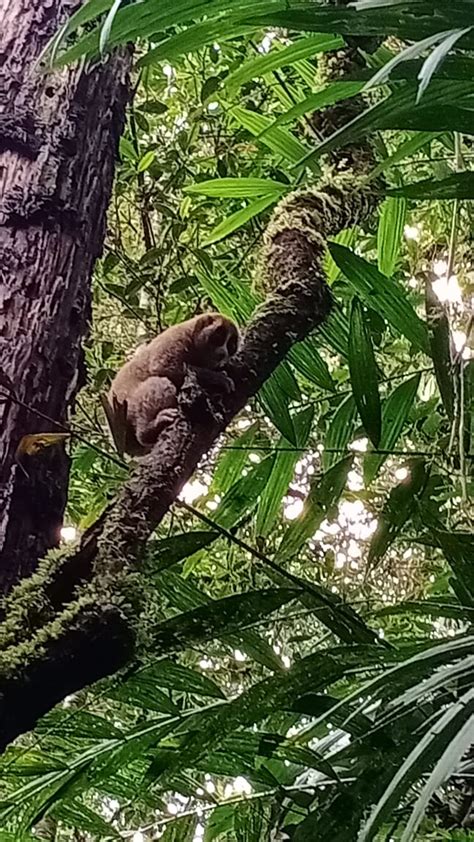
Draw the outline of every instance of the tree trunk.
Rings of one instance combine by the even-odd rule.
[[[106,210],[110,197],[117,146],[123,126],[129,87],[130,52],[124,50],[91,70],[80,66],[44,74],[36,66],[43,48],[77,4],[76,0],[0,0],[0,469],[0,591],[7,592],[15,581],[32,572],[45,551],[58,544],[66,500],[69,460],[63,445],[57,444],[35,455],[14,456],[21,438],[26,434],[58,431],[53,421],[65,423],[67,411],[84,379],[82,341],[87,331],[90,310],[90,280],[94,262],[101,252],[105,231]]]

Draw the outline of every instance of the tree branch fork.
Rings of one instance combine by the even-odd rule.
[[[204,393],[190,372],[179,395],[179,415],[163,432],[152,452],[138,462],[113,502],[82,536],[79,546],[68,554],[54,551],[40,563],[36,574],[20,583],[5,600],[4,622],[0,625],[0,751],[20,734],[33,727],[39,718],[67,695],[125,666],[133,657],[137,647],[141,593],[138,571],[148,540],[182,490],[200,460],[231,421],[277,367],[293,344],[303,339],[329,315],[332,299],[321,268],[327,237],[346,227],[355,225],[374,210],[377,201],[372,189],[357,189],[329,186],[325,190],[305,189],[289,195],[277,206],[265,235],[261,265],[263,280],[272,291],[244,331],[242,347],[228,371],[236,387],[228,396]]]

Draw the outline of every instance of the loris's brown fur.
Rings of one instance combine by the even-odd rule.
[[[218,370],[237,350],[239,338],[238,329],[232,321],[218,313],[200,315],[167,329],[149,343],[138,348],[131,360],[120,369],[113,381],[108,396],[108,407],[104,404],[118,449],[133,455],[143,455],[151,450],[161,431],[175,418],[177,411],[177,395],[183,383],[186,366],[191,366],[202,372],[215,384],[227,390],[231,385],[228,377]],[[122,427],[121,444],[117,440],[117,427]]]

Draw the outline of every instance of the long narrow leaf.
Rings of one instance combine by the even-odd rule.
[[[359,299],[354,297],[351,312],[348,361],[353,394],[364,428],[373,444],[377,449],[380,440],[382,420],[380,399],[378,385],[377,367],[370,334]]]

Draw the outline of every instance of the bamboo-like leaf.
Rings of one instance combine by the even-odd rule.
[[[115,18],[122,4],[123,0],[114,0],[114,2],[110,9],[100,30],[99,43],[99,49],[100,55],[104,53],[106,48],[112,26]]]
[[[341,401],[336,411],[333,416],[324,441],[323,462],[324,469],[327,470],[336,462],[340,460],[343,454],[352,438],[357,410],[353,395],[349,394],[345,399]]]
[[[219,600],[214,600],[202,606],[175,616],[158,624],[153,630],[152,634],[154,646],[161,652],[183,649],[198,640],[206,640],[240,632],[244,628],[264,618],[300,595],[300,591],[281,588],[268,588],[264,590],[232,595]]]
[[[377,165],[371,172],[371,177],[374,177],[396,165],[407,158],[410,157],[439,136],[438,132],[416,132],[413,136],[399,145],[395,151]]]
[[[397,188],[392,188],[387,191],[390,196],[395,196],[404,197],[416,200],[441,200],[452,199],[469,200],[474,199],[474,172],[468,171],[455,173],[439,181],[437,181],[432,178],[410,184]]]
[[[451,770],[451,763],[454,759],[458,760],[461,745],[465,745],[468,725],[471,730],[470,736],[472,742],[472,726],[474,719],[474,690],[470,689],[455,704],[451,705],[439,719],[421,739],[395,774],[370,816],[358,837],[358,842],[370,842],[392,810],[400,801],[414,782],[434,763],[438,764],[429,779],[430,787],[441,771]],[[414,837],[405,835],[405,842]],[[451,742],[453,745],[452,752],[448,752]],[[417,809],[415,816],[420,817]]]
[[[158,572],[173,566],[184,559],[189,557],[211,543],[218,537],[219,533],[211,531],[190,531],[190,532],[174,535],[170,537],[153,543],[150,549],[150,554],[147,559],[147,571],[152,572]]]
[[[458,41],[472,29],[472,27],[468,27],[460,30],[454,30],[450,33],[444,33],[446,36],[442,42],[437,45],[423,64],[418,76],[420,83],[417,100],[419,101],[429,84],[433,76],[450,51]]]
[[[203,240],[202,245],[204,247],[219,241],[223,239],[243,226],[251,219],[258,215],[277,201],[279,194],[274,192],[265,195],[232,214],[213,228],[207,237]]]
[[[377,528],[371,540],[368,553],[368,568],[378,563],[410,517],[416,510],[416,501],[424,490],[429,474],[425,461],[421,459],[414,458],[408,462],[408,477],[392,489],[378,518]]]
[[[274,127],[272,119],[268,117],[249,110],[245,109],[240,106],[236,106],[232,111],[234,118],[261,142],[263,143],[274,152],[290,162],[296,164],[301,158],[307,154],[307,147],[288,130],[280,127]]]
[[[412,407],[420,381],[420,375],[418,374],[401,383],[384,402],[382,409],[382,431],[379,449],[388,452],[394,448]],[[381,466],[387,458],[388,453],[382,453],[374,454],[369,451],[364,460],[364,478],[367,485],[371,483]]]
[[[349,329],[348,320],[340,306],[336,303],[333,307],[328,317],[318,330],[318,335],[334,350],[341,355],[344,360],[348,355]]]
[[[325,34],[301,38],[288,46],[280,49],[274,49],[267,54],[251,60],[245,63],[235,71],[229,74],[225,81],[226,87],[233,90],[251,80],[284,66],[287,66],[300,59],[314,56],[322,52],[341,48],[345,42],[338,36],[333,36]]]
[[[421,103],[416,103],[417,89],[413,83],[403,84],[395,90],[383,101],[372,106],[336,131],[297,163],[301,166],[317,159],[335,149],[363,138],[369,132],[382,129],[399,129],[435,132],[454,130],[469,133],[473,132],[472,113],[469,109],[470,90],[468,82],[440,79],[433,82]]]
[[[156,47],[150,50],[137,61],[137,67],[146,67],[157,63],[165,59],[169,61],[175,60],[181,56],[199,49],[218,39],[223,41],[249,34],[255,31],[255,26],[232,20],[228,22],[226,27],[221,26],[223,21],[210,19],[187,28],[163,41]]]
[[[275,454],[271,454],[251,470],[229,489],[213,515],[216,522],[227,529],[233,527],[236,523],[244,518],[248,512],[254,508],[260,495],[268,482],[275,460]]]
[[[277,553],[278,561],[286,560],[297,554],[304,544],[313,534],[338,500],[346,484],[347,474],[352,462],[353,456],[349,455],[337,463],[319,478],[313,482],[304,507],[303,513],[288,526],[280,543]]]
[[[243,469],[248,460],[249,452],[255,440],[258,424],[253,424],[239,436],[230,440],[227,450],[223,450],[220,454],[209,491],[209,497],[218,494],[225,494],[229,489],[240,477]]]
[[[338,81],[330,84],[322,90],[312,94],[305,98],[277,117],[275,121],[271,123],[270,128],[294,122],[300,117],[308,113],[312,114],[320,110],[336,103],[353,97],[360,93],[363,87],[363,82]],[[263,134],[269,130],[267,128]]]
[[[115,839],[121,839],[120,835],[115,828],[98,813],[76,799],[63,799],[59,803],[55,804],[50,814],[70,828],[81,830],[98,838]]]
[[[474,607],[470,608],[460,603],[449,602],[431,599],[433,600],[413,601],[406,601],[393,606],[389,606],[376,613],[381,616],[387,615],[387,616],[406,613],[412,613],[436,617],[444,617],[458,620],[462,622],[467,622],[474,623]]]
[[[354,290],[366,304],[380,314],[384,319],[388,320],[395,330],[405,336],[417,349],[429,354],[429,345],[428,334],[426,326],[417,315],[401,287],[394,281],[385,277],[370,263],[339,244],[330,243],[329,248],[335,261]]]
[[[472,562],[474,557],[474,535],[469,532],[446,532],[436,531],[435,536],[436,540],[452,569],[455,577],[451,583],[458,598],[463,604],[474,607],[474,571]]]
[[[291,447],[290,442],[283,438],[279,442],[276,447],[276,455],[273,467],[267,484],[263,491],[258,505],[255,530],[258,536],[267,537],[273,528],[283,498],[293,477],[296,463],[301,456],[300,448],[304,449],[309,435],[314,414],[314,408],[310,407],[293,417],[293,426],[297,448],[278,451],[279,448]]]
[[[290,443],[296,444],[295,434],[291,417],[288,406],[289,399],[300,399],[294,394],[293,386],[298,387],[286,362],[282,362],[261,387],[258,393],[258,400],[274,425]]]
[[[370,334],[359,299],[353,298],[351,313],[348,361],[353,394],[364,428],[373,445],[377,448],[380,441],[381,431],[381,408],[378,383],[377,367]]]
[[[297,371],[303,375],[309,381],[323,389],[333,392],[335,391],[335,385],[333,381],[327,364],[321,356],[318,349],[316,340],[310,337],[301,342],[293,345],[288,354],[287,358]]]
[[[198,815],[189,815],[179,816],[179,813],[172,821],[167,824],[164,834],[159,837],[164,842],[192,842],[196,837],[196,829],[198,822]]]
[[[431,353],[433,361],[436,379],[443,404],[449,419],[452,420],[454,415],[454,387],[452,375],[451,348],[451,339],[448,315],[445,306],[440,302],[433,289],[431,277],[427,276],[425,280],[425,305],[430,339]]]
[[[326,249],[324,259],[323,266],[326,276],[327,282],[331,287],[341,274],[341,271],[335,262],[328,248]],[[357,229],[355,228],[344,229],[334,236],[333,236],[331,241],[347,247],[351,247],[355,239]]]
[[[405,61],[413,59],[418,57],[427,49],[437,44],[453,33],[447,32],[438,32],[404,49],[396,55],[375,74],[366,85],[366,90],[382,84],[386,83],[395,67]]]
[[[172,572],[168,572],[164,577],[160,575],[159,584],[160,590],[173,606],[184,612],[206,605],[211,602],[210,598],[190,580]],[[244,630],[226,636],[226,643],[230,646],[243,650],[248,656],[272,671],[278,671],[282,669],[281,661],[275,653],[272,647],[253,630]]]
[[[249,198],[261,196],[266,196],[272,193],[279,195],[290,189],[287,184],[269,179],[259,178],[241,178],[222,178],[203,181],[191,185],[184,188],[184,192],[212,197],[237,198]]]
[[[405,199],[388,198],[382,205],[377,235],[377,245],[378,267],[383,274],[388,277],[392,276],[396,268],[398,258],[400,249],[406,216],[406,212],[407,204]]]
[[[224,694],[215,682],[208,677],[197,671],[167,659],[162,659],[148,668],[140,671],[139,675],[160,688],[183,692],[221,699],[225,698]]]

